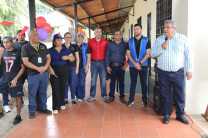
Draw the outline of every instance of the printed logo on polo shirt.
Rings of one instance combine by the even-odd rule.
[[[45,49],[45,47],[44,46],[40,46],[40,49]]]

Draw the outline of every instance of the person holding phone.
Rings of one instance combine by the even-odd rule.
[[[6,50],[0,50],[0,61],[2,72],[2,76],[0,80],[0,92],[4,94],[10,94],[12,98],[16,98],[17,110],[17,115],[14,120],[13,123],[15,125],[21,122],[22,120],[20,115],[21,109],[22,104],[21,97],[24,96],[22,84],[22,77],[21,77],[25,70],[25,67],[22,61],[20,51],[14,49],[12,45],[13,45],[13,38],[10,36],[6,36],[5,38],[4,36],[3,42],[5,49]]]

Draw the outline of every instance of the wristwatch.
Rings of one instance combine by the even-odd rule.
[[[143,63],[139,62],[140,65],[143,65],[141,64]]]

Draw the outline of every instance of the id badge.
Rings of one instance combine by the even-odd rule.
[[[42,58],[40,57],[38,57],[38,63],[42,63]]]

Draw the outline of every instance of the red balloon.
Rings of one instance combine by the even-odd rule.
[[[36,27],[41,28],[43,28],[46,24],[46,19],[45,18],[40,16],[41,17],[37,17],[35,21]]]
[[[45,29],[49,34],[51,30],[51,25],[47,23],[46,23],[44,27],[42,28]]]
[[[82,32],[84,35],[85,37],[86,34],[83,30]]]

